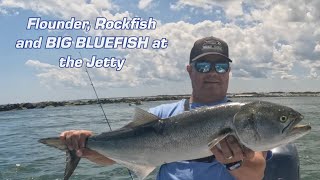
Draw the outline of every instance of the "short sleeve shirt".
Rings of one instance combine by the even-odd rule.
[[[162,165],[157,176],[157,180],[236,180],[229,172],[224,165],[215,160],[211,162],[184,161],[168,163]],[[150,109],[149,112],[156,115],[161,118],[167,118],[184,112],[185,99],[178,102],[169,104],[164,104]],[[191,104],[190,109],[192,109],[206,105],[207,106],[211,106],[227,102],[226,98],[219,102],[214,103],[210,104]]]

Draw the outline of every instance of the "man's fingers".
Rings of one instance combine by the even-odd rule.
[[[74,149],[72,145],[72,140],[67,138],[66,140],[66,144],[69,150],[73,150]]]
[[[67,146],[69,150],[74,150],[75,148],[73,140],[74,138],[74,131],[70,130],[72,131],[69,131],[65,132],[65,141]]]
[[[63,144],[64,143],[65,145],[66,141],[66,134],[65,136],[66,132],[67,131],[63,132],[62,132],[59,137]]]
[[[221,149],[221,150],[223,154],[224,158],[229,159],[231,159],[233,157],[233,153],[229,147],[228,142],[227,143],[226,139],[224,139],[220,141]]]
[[[86,140],[88,136],[85,134],[80,134],[80,139],[79,141],[80,147],[78,148],[82,149],[80,148],[85,148],[85,146]]]
[[[218,161],[224,164],[238,161],[242,160],[245,158],[245,154],[244,151],[241,146],[236,138],[232,136],[228,136],[228,137],[220,141],[219,144],[218,144],[212,148],[211,149],[212,152],[215,157],[216,157],[217,161]],[[249,150],[251,149],[246,149],[246,151],[248,154],[248,156],[251,156],[253,151]],[[219,146],[220,144],[220,148]]]
[[[234,158],[239,159],[243,159],[244,157],[243,152],[241,146],[235,137],[231,136],[228,136],[226,139],[227,142],[229,147],[232,151],[232,153],[234,157]]]
[[[73,136],[72,139],[72,143],[73,147],[76,151],[80,149],[79,146],[79,142],[80,136]]]
[[[213,154],[214,154],[217,159],[221,159],[225,157],[224,156],[221,150],[219,150],[221,149],[216,146],[214,146],[214,147],[210,149]]]
[[[81,130],[69,130],[71,131],[66,131],[61,133],[60,136],[61,141],[66,144],[69,150],[76,150],[78,155],[78,156],[82,156],[83,151],[79,150],[85,148],[86,138],[92,135],[92,133],[91,131]]]

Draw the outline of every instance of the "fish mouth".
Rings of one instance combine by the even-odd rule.
[[[306,124],[308,125],[297,125],[292,128],[292,129],[293,132],[298,131],[302,132],[301,131],[305,132],[303,131],[307,131],[311,130],[311,128],[310,124]]]
[[[302,121],[304,117],[300,114],[301,115],[297,116],[292,120],[291,121],[287,126],[283,128],[282,133],[282,134],[286,132],[294,133],[297,132],[306,132],[310,130],[311,130],[311,128],[310,124],[305,125],[297,124]]]

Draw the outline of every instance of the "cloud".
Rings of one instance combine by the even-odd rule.
[[[273,74],[280,74],[281,79],[295,79],[296,77],[292,75],[289,74],[293,67],[293,63],[297,61],[295,58],[294,50],[292,46],[278,43],[274,49],[273,50],[273,63],[272,61],[273,69]]]
[[[73,68],[75,69],[68,68],[62,69],[54,65],[49,64],[47,63],[43,63],[38,60],[27,60],[25,64],[31,68],[35,68],[37,72],[37,76],[40,80],[40,83],[48,87],[65,87],[69,88],[80,87],[88,86],[87,78],[83,69],[77,68]]]
[[[34,67],[39,70],[48,69],[53,69],[57,68],[56,66],[44,63],[39,62],[41,61],[35,60],[28,60],[25,64],[29,66]]]
[[[174,10],[179,10],[186,7],[192,7],[201,8],[205,10],[209,10],[213,9],[213,6],[217,4],[216,3],[212,1],[208,0],[201,0],[197,1],[187,0],[180,0],[174,4],[171,4],[170,8]]]
[[[152,2],[152,0],[140,0],[138,4],[138,8],[141,9],[146,9],[148,6],[149,8]]]
[[[166,37],[169,41],[169,48],[160,50],[147,49],[139,50],[118,50],[127,60],[123,70],[119,72],[108,69],[92,69],[92,73],[99,86],[121,87],[130,86],[138,86],[142,84],[157,85],[164,81],[182,81],[187,80],[184,66],[188,63],[189,53],[194,41],[205,36],[216,36],[228,42],[229,46],[230,57],[233,61],[232,65],[233,77],[238,78],[265,78],[270,79],[275,78],[288,79],[319,78],[319,63],[320,15],[320,1],[316,0],[307,1],[299,0],[273,1],[269,0],[263,1],[238,1],[234,0],[220,1],[200,0],[202,1],[181,0],[171,5],[171,9],[179,11],[184,8],[193,8],[215,12],[219,8],[223,10],[226,16],[230,21],[223,22],[206,20],[191,24],[183,21],[162,24],[159,20],[155,31],[90,31],[94,35],[141,35],[160,39]],[[109,19],[121,19],[127,17],[133,16],[129,11],[117,12],[118,6],[109,1],[91,1],[87,3],[83,1],[61,1],[41,1],[37,3],[33,1],[11,0],[5,0],[0,3],[0,7],[29,9],[41,14],[50,15],[67,19],[73,16],[82,19],[94,20],[98,16],[103,16]],[[70,85],[81,86],[82,80],[80,74],[67,77],[70,72],[64,69],[49,68],[39,62],[28,62],[29,67],[38,68],[38,77],[45,81],[70,82]],[[294,67],[298,63],[309,71],[309,75],[296,73]],[[139,1],[139,7],[148,7],[152,1]],[[54,72],[60,76],[54,77]],[[75,78],[79,78],[78,82]]]
[[[226,5],[225,6],[225,12],[227,16],[232,17],[242,16],[244,14],[243,11],[242,6],[242,2],[240,1],[232,1]]]
[[[314,52],[320,52],[320,44],[317,44],[314,49]]]
[[[19,15],[19,12],[15,10],[11,9],[4,8],[0,7],[0,15],[8,16],[12,16]]]
[[[318,51],[319,47],[317,42],[320,38],[319,23],[320,14],[317,10],[320,6],[320,2],[315,0],[306,2],[302,0],[296,1],[291,0],[275,2],[276,1],[238,1],[234,0],[226,1],[206,1],[206,0],[194,2],[187,0],[179,0],[175,5],[180,8],[187,7],[204,9],[212,9],[216,6],[221,6],[226,13],[226,17],[230,19],[231,23],[223,23],[223,32],[212,29],[218,36],[224,38],[230,44],[230,56],[234,59],[233,72],[235,77],[252,77],[275,78],[279,77],[285,79],[294,79],[298,78],[293,73],[293,65],[308,60],[315,62],[319,61],[319,55]],[[243,24],[238,24],[233,18],[237,16]],[[236,13],[232,14],[233,7],[236,7]],[[246,12],[244,10],[248,12],[242,16],[241,14]],[[315,71],[308,67],[313,72]]]
[[[169,48],[161,50],[146,49],[140,50],[122,50],[127,60],[122,71],[118,72],[107,69],[92,69],[92,72],[97,80],[96,84],[102,87],[123,87],[128,86],[132,87],[144,84],[154,85],[160,83],[164,80],[169,81],[182,81],[187,80],[187,75],[185,71],[185,65],[188,63],[189,53],[194,41],[204,36],[216,36],[226,40],[229,44],[230,50],[230,56],[233,61],[232,65],[233,77],[238,77],[246,79],[251,78],[270,78],[297,79],[295,75],[291,74],[294,63],[299,60],[296,49],[298,45],[295,38],[292,39],[288,38],[286,33],[274,34],[268,25],[259,25],[251,27],[242,28],[234,24],[230,24],[219,22],[205,21],[194,24],[192,24],[181,21],[174,23],[169,23],[158,26],[156,30],[144,34],[154,38],[159,38],[166,37],[169,41]],[[295,36],[294,31],[291,35]],[[48,76],[42,76],[43,79]],[[71,83],[77,85],[80,83]]]
[[[35,1],[33,0],[2,0],[0,3],[0,7],[7,8],[14,8],[18,9],[31,10],[41,15],[48,15],[64,19],[70,19],[70,17],[76,17],[80,19],[94,20],[95,17],[102,16],[111,19],[115,18],[116,19],[119,17],[128,16],[128,12],[116,13],[112,13],[117,11],[120,8],[114,4],[109,0],[93,0],[89,1],[67,0],[69,1],[59,0],[54,1],[48,0]]]
[[[233,24],[224,24],[220,22],[204,21],[196,24],[192,24],[181,21],[176,23],[169,23],[158,26],[157,30],[151,31],[147,34],[151,37],[158,38],[166,37],[169,41],[169,48],[160,50],[149,49],[133,50],[124,50],[127,61],[121,72],[117,72],[110,69],[92,69],[91,72],[95,77],[98,86],[113,87],[138,86],[144,84],[154,85],[160,83],[164,80],[169,81],[182,81],[187,80],[187,74],[184,68],[188,62],[190,50],[194,41],[201,37],[210,35],[220,37],[230,43],[231,58],[234,60],[233,67],[234,77],[251,78],[268,78],[268,74],[271,74],[272,67],[286,68],[290,68],[290,64],[284,64],[281,60],[273,62],[272,57],[273,51],[268,44],[265,39],[260,37],[260,34],[251,32],[258,30],[255,28],[242,29]],[[40,78],[50,78],[46,81],[51,82],[54,80],[63,80],[66,78],[51,79],[52,75],[41,75]],[[280,58],[284,50],[278,52]],[[77,81],[70,84],[79,85]],[[59,74],[69,73],[68,71],[64,71]],[[252,36],[247,36],[248,33]],[[282,73],[280,75],[287,75]],[[73,81],[73,79],[68,79]]]
[[[47,63],[43,63],[38,60],[28,60],[25,64],[30,67],[36,69],[37,76],[42,84],[47,87],[65,87],[69,88],[88,87],[90,84],[84,67],[82,68],[60,68],[56,66]],[[132,71],[129,70],[133,67],[128,67],[123,73],[119,73],[114,70],[100,68],[94,69],[88,69],[89,73],[93,80],[96,87],[106,87],[110,88],[115,87],[132,87],[141,83],[137,81],[139,79],[134,76],[130,76]],[[89,59],[84,58],[86,62]]]
[[[254,21],[258,22],[256,26],[261,26],[261,33],[262,37],[274,41],[271,43],[267,43],[268,46],[273,47],[273,61],[272,63],[273,75],[278,74],[282,78],[287,78],[291,79],[294,78],[313,77],[301,74],[297,77],[289,73],[292,73],[293,66],[299,64],[309,64],[303,62],[311,62],[311,64],[318,63],[319,61],[319,55],[316,50],[317,42],[320,37],[320,35],[317,27],[319,27],[319,21],[315,19],[319,17],[319,12],[315,9],[320,8],[320,3],[317,1],[297,1],[282,1],[278,3],[271,4],[266,8],[252,10],[251,14],[247,20],[254,22]],[[310,66],[304,66],[310,69],[310,72],[314,72]]]
[[[235,17],[244,15],[242,5],[243,2],[238,0],[224,0],[226,1],[219,0],[221,1],[203,0],[196,1],[190,0],[180,0],[170,5],[170,9],[178,11],[184,8],[190,8],[191,11],[194,11],[194,8],[201,10],[198,12],[201,12],[205,14],[208,14],[208,10],[212,14],[213,10],[222,8],[225,12],[228,17]]]
[[[0,8],[0,14],[3,15],[8,15],[9,13],[6,9]]]
[[[311,79],[313,79],[320,80],[320,59],[319,57],[318,61],[306,60],[302,62],[302,64],[303,66],[308,68],[309,69],[310,69],[309,73],[307,77]]]
[[[285,73],[284,74],[283,76],[282,74],[280,78],[283,79],[291,80],[295,80],[298,78],[294,75],[289,75]]]

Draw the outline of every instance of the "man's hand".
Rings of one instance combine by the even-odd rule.
[[[82,130],[69,130],[71,131],[66,131],[61,133],[60,136],[61,141],[66,144],[69,150],[75,150],[78,157],[82,157],[86,158],[91,161],[101,165],[110,165],[115,163],[114,161],[110,159],[95,151],[88,148],[85,148],[86,139],[92,135],[92,131]]]
[[[226,138],[221,141],[220,142],[221,149],[215,145],[211,150],[215,157],[218,162],[225,164],[230,163],[242,160],[250,159],[253,158],[255,152],[243,146],[243,149],[237,140],[234,136],[227,136]]]
[[[264,175],[264,171],[266,166],[266,152],[255,152],[241,145],[234,136],[229,136],[220,142],[221,149],[215,145],[211,150],[215,157],[217,161],[221,163],[226,164],[243,160],[243,162],[240,168],[230,171],[231,174],[238,180],[259,180],[263,179]]]

